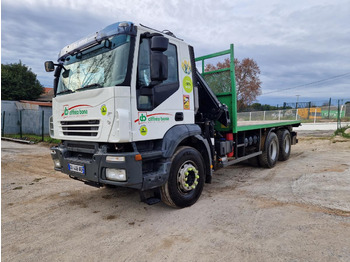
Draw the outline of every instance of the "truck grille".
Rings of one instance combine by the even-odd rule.
[[[61,125],[62,131],[65,136],[97,136],[99,131],[100,125],[100,120],[86,120],[78,121],[74,120],[76,121],[60,121]]]

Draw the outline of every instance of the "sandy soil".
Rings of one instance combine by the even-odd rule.
[[[172,209],[161,203],[151,206],[141,202],[137,191],[123,188],[110,189],[105,188],[97,189],[71,179],[65,175],[54,171],[48,148],[40,145],[26,145],[2,141],[1,193],[2,231],[2,261],[186,261],[350,261],[350,141],[341,139],[330,140],[324,133],[321,137],[301,137],[298,145],[293,146],[291,157],[287,162],[279,162],[273,170],[241,165],[219,170],[215,174],[211,185],[206,184],[202,196],[194,206],[183,209]]]

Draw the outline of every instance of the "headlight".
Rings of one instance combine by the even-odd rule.
[[[119,181],[126,181],[126,170],[122,169],[120,169],[106,168],[106,177],[108,180]]]
[[[61,164],[59,159],[55,159],[53,160],[55,168],[61,168]]]

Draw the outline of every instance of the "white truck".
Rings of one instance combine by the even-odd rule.
[[[160,32],[142,25],[136,25],[131,22],[117,22],[90,36],[64,47],[60,52],[57,63],[50,61],[45,62],[46,72],[54,71],[54,83],[53,114],[50,120],[50,136],[61,141],[59,145],[50,149],[55,169],[67,174],[72,178],[93,186],[117,186],[135,188],[140,191],[141,200],[151,204],[161,201],[173,207],[187,207],[195,203],[200,196],[205,183],[211,183],[213,170],[250,159],[257,159],[262,166],[272,168],[278,160],[288,160],[291,146],[297,142],[296,135],[292,128],[300,125],[300,121],[277,121],[258,123],[241,123],[237,121],[234,69],[233,45],[226,51],[195,59],[194,48],[168,31]],[[231,68],[200,74],[196,68],[196,61],[202,61],[203,69],[205,59],[222,55],[229,54],[231,59]],[[213,85],[215,90],[211,90],[205,79]],[[223,78],[214,78],[221,75],[227,76]]]

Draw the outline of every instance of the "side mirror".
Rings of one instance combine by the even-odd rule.
[[[161,82],[167,79],[168,77],[168,57],[162,53],[160,52],[155,51],[151,51],[151,81],[154,81]]]
[[[50,72],[54,71],[54,63],[51,61],[46,61],[45,64],[45,68],[46,72]]]
[[[154,51],[165,52],[168,48],[169,39],[163,36],[153,36],[151,39],[151,50]]]
[[[151,66],[150,64],[151,70],[151,81],[160,82],[165,81],[168,77],[168,57],[162,53],[168,49],[168,47],[169,39],[165,37],[161,36],[153,36],[151,40]]]

